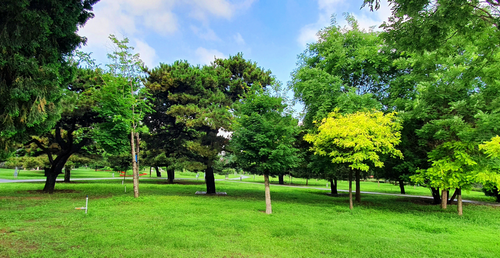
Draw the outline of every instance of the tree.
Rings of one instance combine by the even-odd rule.
[[[190,128],[183,123],[177,123],[175,115],[169,112],[173,105],[184,104],[181,100],[173,99],[173,96],[178,96],[187,93],[190,88],[198,83],[199,78],[196,74],[197,68],[192,67],[186,62],[182,62],[178,61],[171,65],[162,64],[158,67],[148,71],[148,76],[145,86],[151,93],[149,100],[152,104],[152,111],[144,116],[143,123],[149,128],[149,134],[144,135],[144,140],[147,144],[146,157],[147,164],[155,167],[158,175],[158,167],[167,167],[168,182],[172,183],[175,176],[175,169],[179,167],[183,161],[195,159],[191,154],[186,145],[188,141],[193,141],[196,137],[196,131]]]
[[[185,142],[185,147],[193,154],[190,158],[202,163],[205,167],[207,194],[216,194],[213,164],[219,153],[225,149],[228,139],[220,133],[224,131],[231,131],[233,116],[231,109],[234,103],[254,84],[265,86],[271,85],[274,80],[270,71],[265,71],[253,63],[244,59],[241,53],[226,59],[216,59],[211,66],[192,66],[185,62],[176,62],[171,66],[165,64],[161,65],[164,72],[159,83],[163,87],[161,91],[168,92],[169,105],[167,114],[175,118],[175,122],[185,126],[187,131],[193,132],[194,137]]]
[[[459,198],[458,213],[461,214],[460,187],[469,188],[482,172],[478,168],[484,165],[485,156],[478,149],[478,145],[499,134],[496,124],[500,121],[498,101],[499,96],[498,73],[498,46],[500,45],[498,1],[460,0],[419,1],[393,0],[393,14],[388,23],[382,25],[385,31],[382,36],[385,40],[399,49],[409,52],[413,57],[413,70],[410,76],[417,78],[419,94],[414,105],[414,116],[419,118],[423,123],[422,127],[416,130],[420,142],[430,147],[428,158],[430,163],[427,169],[420,169],[418,174],[414,178],[420,182],[442,186],[442,196],[446,197],[450,188],[455,188]],[[365,0],[372,10],[379,8],[379,0]],[[442,206],[446,208],[446,198],[441,198]]]
[[[33,0],[5,0],[0,2],[0,100],[0,138],[16,137],[20,142],[30,135],[38,135],[51,129],[59,119],[62,112],[60,102],[65,86],[73,79],[75,68],[69,63],[68,56],[86,40],[75,32],[93,17],[92,6],[99,0],[53,0],[49,1]]]
[[[235,110],[235,115],[237,116],[235,129],[232,135],[231,142],[231,147],[237,158],[237,162],[240,167],[255,174],[264,174],[265,184],[266,213],[271,215],[272,211],[269,183],[269,176],[273,176],[281,174],[289,169],[297,166],[299,162],[298,151],[293,145],[294,139],[298,132],[297,120],[293,119],[289,113],[285,112],[286,105],[283,104],[281,98],[269,96],[269,93],[259,89],[259,85],[254,85],[253,89],[256,93],[249,93],[237,106]]]
[[[440,0],[436,1],[432,0],[422,0],[418,1],[408,0],[388,0],[392,6],[392,17],[389,18],[389,22],[385,23],[381,26],[386,32],[385,37],[391,41],[402,47],[406,50],[415,51],[432,51],[440,48],[450,39],[454,37],[461,37],[472,38],[476,32],[477,26],[494,28],[493,34],[496,39],[500,36],[498,28],[500,24],[500,2],[496,0]],[[380,8],[380,0],[365,0],[363,6],[368,6],[372,11]]]
[[[53,193],[57,176],[62,173],[62,170],[71,155],[80,151],[82,147],[86,146],[92,142],[92,125],[103,121],[99,114],[94,108],[97,104],[93,94],[97,85],[101,85],[102,81],[96,76],[96,72],[88,69],[78,69],[76,78],[67,88],[64,92],[62,102],[64,108],[60,119],[56,124],[52,131],[43,135],[43,137],[32,136],[32,139],[25,145],[30,145],[42,153],[47,155],[50,165],[49,167],[45,168],[46,183],[43,190],[49,193]]]
[[[395,113],[390,113],[385,115],[380,111],[360,112],[344,115],[340,114],[337,109],[321,122],[317,134],[309,134],[305,136],[305,140],[311,143],[316,154],[331,157],[332,163],[347,164],[358,173],[361,171],[368,171],[371,163],[376,167],[381,167],[385,164],[380,160],[380,154],[389,154],[395,157],[403,158],[402,153],[394,147],[400,142],[400,131],[401,127],[400,123],[396,121]],[[352,171],[349,172],[349,189],[350,209],[352,209]]]
[[[424,123],[416,132],[420,142],[432,147],[428,151],[429,168],[418,170],[418,174],[411,178],[418,182],[441,188],[442,194],[441,201],[443,209],[447,207],[448,191],[455,188],[458,198],[458,212],[461,216],[461,197],[460,193],[462,189],[470,189],[481,171],[478,167],[484,158],[477,146],[500,133],[497,125],[500,119],[498,99],[500,98],[499,85],[495,78],[499,76],[498,63],[486,60],[499,54],[498,50],[492,49],[487,45],[492,41],[490,36],[492,28],[483,28],[472,24],[469,26],[477,28],[476,37],[472,39],[465,37],[452,37],[438,49],[413,56],[413,61],[418,69],[414,69],[412,75],[420,79],[417,88],[419,93],[413,106],[412,114]]]
[[[315,133],[314,121],[319,121],[327,117],[337,107],[341,113],[346,114],[367,109],[375,109],[388,111],[397,110],[406,105],[402,100],[412,97],[413,93],[414,82],[401,77],[411,71],[408,63],[398,50],[386,44],[377,32],[361,30],[353,16],[347,14],[346,18],[349,26],[340,28],[333,20],[331,25],[318,32],[319,38],[318,42],[309,45],[306,51],[299,58],[299,66],[293,74],[293,78],[289,86],[293,89],[295,98],[303,102],[305,107],[304,125],[311,133]],[[325,168],[324,173],[328,174],[328,178],[334,180],[334,174],[343,169],[333,170],[328,168],[328,163],[322,163],[323,158],[314,158],[315,164],[309,165],[316,170],[319,168]],[[359,202],[360,190],[361,171],[357,171],[356,176],[356,195]]]
[[[129,106],[124,110],[128,110],[127,115],[119,117],[120,120],[130,125],[129,127],[131,152],[133,175],[133,181],[134,197],[139,198],[139,149],[140,143],[139,132],[147,131],[147,127],[143,126],[141,122],[145,114],[150,111],[150,105],[146,98],[148,94],[146,89],[141,87],[142,71],[145,70],[144,65],[138,53],[133,54],[134,47],[128,46],[129,41],[127,37],[122,40],[118,40],[113,34],[108,37],[115,45],[115,50],[107,57],[113,62],[107,65],[111,74],[116,77],[117,76],[126,79],[127,83],[121,86],[127,85],[130,93],[126,98],[124,95],[124,100],[130,100]],[[117,107],[108,106],[112,110]],[[125,91],[125,87],[123,87],[123,94]]]

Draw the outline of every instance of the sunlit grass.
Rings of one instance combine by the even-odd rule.
[[[51,195],[35,192],[43,187],[43,183],[13,183],[0,185],[0,257],[242,257],[497,257],[500,252],[498,237],[500,230],[500,210],[496,207],[472,205],[464,205],[464,216],[457,217],[454,204],[446,210],[411,198],[374,195],[363,195],[363,202],[352,211],[348,209],[347,196],[331,197],[322,190],[272,186],[273,214],[267,215],[261,211],[265,209],[263,185],[221,181],[217,181],[217,191],[225,191],[229,196],[199,196],[193,192],[206,189],[202,180],[182,181],[178,184],[168,185],[163,181],[143,179],[140,185],[141,198],[133,199],[131,180],[124,185],[119,181],[94,181],[56,184],[56,193]],[[73,208],[85,205],[85,195],[89,195],[89,214]]]
[[[362,181],[360,185],[361,191],[368,192],[376,192],[383,193],[400,194],[400,188],[398,184],[385,183],[381,180],[380,184],[373,180],[371,181]],[[487,196],[481,191],[463,191],[462,194],[464,199],[488,202],[495,202],[495,197]],[[431,192],[429,188],[409,185],[405,185],[405,190],[407,195],[431,196]],[[307,186],[311,187],[326,188],[330,189],[330,183],[325,180],[308,179]],[[292,178],[290,183],[290,178],[286,175],[284,178],[284,185],[301,186],[306,186],[306,179],[296,178]],[[251,182],[264,183],[264,179],[263,176],[248,175],[250,177],[242,180],[246,182]],[[338,180],[338,190],[348,190],[348,181]],[[277,177],[270,178],[270,182],[273,184],[278,184],[279,182]],[[353,192],[356,188],[354,182],[353,183]],[[450,194],[454,194],[452,190]]]

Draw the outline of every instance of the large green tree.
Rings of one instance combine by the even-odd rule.
[[[498,72],[499,68],[498,58],[499,54],[498,48],[500,41],[498,26],[498,1],[455,0],[421,1],[393,0],[393,16],[382,26],[386,31],[381,35],[389,43],[401,50],[407,51],[412,57],[410,61],[413,69],[407,77],[412,77],[417,83],[417,93],[410,112],[413,117],[422,122],[421,127],[415,129],[420,143],[427,146],[429,166],[420,169],[414,180],[435,187],[441,187],[443,208],[445,208],[448,190],[455,188],[460,201],[461,188],[467,189],[477,182],[489,183],[484,181],[496,182],[494,170],[486,176],[483,168],[488,166],[484,154],[478,148],[479,144],[489,140],[499,133],[497,125],[500,121]],[[374,9],[379,1],[364,1]],[[459,200],[459,214],[461,214],[461,204]]]
[[[392,47],[387,45],[377,32],[364,30],[359,27],[357,21],[350,15],[346,15],[348,26],[342,27],[333,22],[330,26],[323,29],[318,33],[320,39],[315,43],[310,44],[306,50],[299,58],[299,66],[293,74],[293,78],[289,86],[294,92],[295,98],[303,102],[305,107],[304,124],[305,128],[315,131],[314,121],[319,121],[339,107],[341,113],[351,113],[365,109],[396,110],[406,105],[405,99],[411,98],[414,93],[413,89],[414,85],[411,80],[405,80],[402,76],[408,74],[411,70],[401,53]],[[310,167],[316,171],[320,168],[324,168],[325,175],[321,177],[334,179],[336,170],[332,171],[323,158],[311,158]],[[361,173],[356,173],[357,193],[357,200],[360,195],[360,179]],[[343,169],[338,169],[340,178]]]
[[[352,169],[349,174],[349,189],[350,209],[353,209],[352,198],[352,170],[356,171],[356,175],[361,171],[368,171],[371,165],[378,167],[383,167],[384,163],[380,158],[380,154],[388,154],[394,157],[403,158],[402,153],[394,147],[400,142],[400,131],[401,127],[400,123],[396,121],[394,112],[385,115],[380,111],[373,110],[373,111],[358,112],[345,115],[339,114],[338,109],[334,112],[330,113],[328,117],[322,120],[317,133],[305,135],[305,140],[312,144],[312,148],[316,154],[323,156],[327,156],[331,158],[332,163],[347,164]]]
[[[240,167],[254,174],[263,174],[265,181],[266,214],[271,214],[272,212],[269,182],[269,176],[274,176],[282,174],[286,171],[299,165],[298,149],[293,146],[295,138],[299,131],[297,120],[292,118],[291,114],[285,112],[286,106],[281,98],[270,96],[269,92],[265,92],[258,86],[254,87],[255,93],[248,94],[237,106],[235,114],[237,117],[235,129],[231,138],[231,147],[237,158],[237,162]]]
[[[92,142],[92,133],[91,126],[95,124],[103,121],[103,119],[95,109],[96,103],[94,96],[96,87],[102,84],[101,78],[97,77],[95,71],[86,69],[78,69],[76,78],[64,91],[62,102],[64,108],[62,113],[61,118],[50,132],[40,135],[42,137],[34,136],[26,145],[33,144],[41,150],[41,152],[47,154],[49,160],[50,166],[45,169],[46,183],[44,188],[44,192],[53,193],[57,176],[62,173],[62,170],[71,155],[80,151],[82,147]]]
[[[257,84],[265,87],[272,84],[273,80],[270,71],[266,71],[257,66],[257,64],[244,59],[242,53],[225,59],[217,59],[209,66],[193,66],[185,62],[176,62],[172,65],[160,64],[161,75],[156,83],[149,87],[154,90],[156,86],[161,91],[166,92],[169,101],[167,114],[175,119],[175,123],[180,123],[177,128],[185,127],[193,136],[185,142],[185,146],[192,154],[192,159],[205,165],[207,194],[216,194],[213,164],[219,153],[224,150],[228,140],[221,132],[231,131],[233,118],[232,106],[252,85]],[[171,121],[165,121],[167,130],[172,127]]]
[[[61,97],[66,86],[73,78],[75,71],[67,57],[86,40],[75,32],[85,24],[87,20],[93,17],[92,6],[99,0],[5,0],[0,2],[0,100],[0,138],[4,138],[16,136],[20,139],[31,134],[39,134],[52,128],[59,119],[62,111],[60,104]]]
[[[166,167],[167,171],[168,180],[171,184],[175,177],[175,169],[188,162],[196,162],[187,147],[187,142],[195,139],[197,135],[195,130],[190,128],[183,123],[176,123],[176,116],[169,112],[172,106],[177,104],[182,104],[181,100],[173,99],[173,96],[181,96],[193,86],[197,84],[199,77],[196,73],[198,68],[193,67],[186,62],[176,62],[170,66],[162,64],[158,67],[148,71],[148,76],[145,86],[151,92],[150,100],[152,104],[152,111],[145,115],[143,121],[145,125],[149,128],[149,133],[143,137],[147,144],[146,157],[147,164],[154,167],[159,175],[158,167]]]

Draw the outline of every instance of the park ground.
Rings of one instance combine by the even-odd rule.
[[[314,188],[326,188],[326,181],[308,180],[309,188],[305,188],[305,180],[292,178],[292,187],[272,185],[273,214],[265,215],[264,190],[260,177],[243,179],[244,184],[235,179],[216,181],[217,191],[227,192],[228,196],[206,196],[193,194],[206,188],[202,179],[196,180],[195,173],[176,173],[177,178],[189,178],[193,180],[177,180],[175,184],[166,184],[166,180],[142,177],[140,185],[141,198],[133,199],[132,180],[128,179],[123,186],[121,180],[83,181],[56,184],[56,192],[52,195],[40,193],[44,182],[26,183],[0,183],[0,257],[498,257],[500,250],[498,235],[500,231],[500,208],[496,206],[464,204],[464,216],[456,216],[456,206],[452,205],[443,210],[424,199],[394,196],[363,194],[361,204],[355,204],[354,210],[348,210],[348,195],[329,196],[327,191]],[[386,183],[362,182],[361,190],[394,193],[399,193],[399,187]],[[480,192],[464,192],[464,199],[492,202],[494,198],[486,197]],[[417,195],[429,195],[429,191],[421,187],[407,186],[407,193]],[[74,209],[85,205],[85,195],[89,195],[89,213]],[[347,183],[341,180],[338,189],[346,189]],[[80,176],[89,176],[90,171],[81,171]],[[107,172],[101,172],[103,178],[108,177]],[[79,172],[73,172],[76,179]]]

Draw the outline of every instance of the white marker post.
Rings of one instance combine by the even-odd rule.
[[[77,207],[74,209],[81,210],[85,210],[85,214],[87,214],[88,208],[88,194],[86,197],[86,206],[84,207]]]

